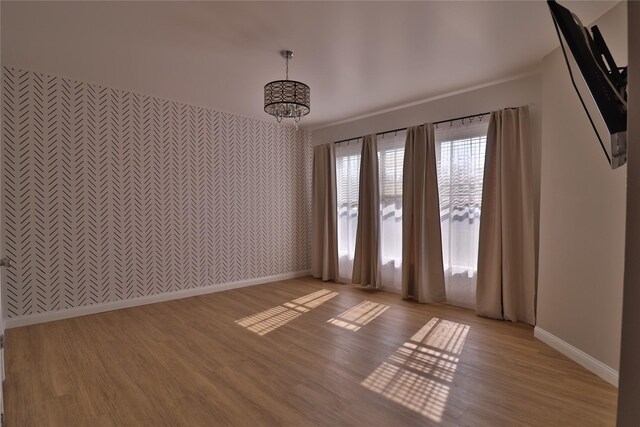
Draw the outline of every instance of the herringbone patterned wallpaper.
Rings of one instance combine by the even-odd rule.
[[[310,210],[311,134],[263,122],[139,94],[13,68],[4,68],[3,139],[3,228],[5,253],[16,265],[6,271],[6,295],[9,317],[18,317],[308,269],[310,262]]]

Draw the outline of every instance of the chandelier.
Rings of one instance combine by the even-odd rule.
[[[269,114],[274,116],[279,124],[285,118],[293,118],[297,130],[301,118],[310,112],[310,88],[306,84],[293,80],[289,80],[289,61],[294,55],[293,51],[284,50],[279,53],[286,62],[286,76],[285,80],[278,80],[270,82],[264,86],[264,111]]]

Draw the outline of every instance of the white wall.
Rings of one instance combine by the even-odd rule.
[[[640,417],[640,348],[640,262],[640,196],[640,126],[638,119],[629,121],[629,156],[628,161],[627,216],[624,295],[619,399],[618,410],[618,427],[635,427]],[[629,87],[629,117],[640,118],[640,2],[630,2],[628,19],[629,27],[629,67],[631,71]]]
[[[544,58],[543,79],[542,150],[539,276],[538,289],[538,317],[537,326],[617,371],[619,359],[624,254],[626,167],[611,170],[572,86],[560,48]],[[620,3],[596,21],[618,64],[624,66],[627,62],[626,3]]]
[[[357,120],[313,130],[313,144],[319,144],[351,138],[402,127],[413,126],[468,115],[492,111],[502,108],[519,106],[532,103],[536,104],[531,107],[532,126],[537,133],[540,128],[541,92],[541,76],[537,72],[527,76],[489,85],[459,93],[451,94],[439,97],[414,105],[370,116]],[[536,141],[540,134],[536,133]]]

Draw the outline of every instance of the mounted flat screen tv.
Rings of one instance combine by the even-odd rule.
[[[549,0],[548,4],[572,82],[609,163],[613,169],[626,164],[627,154],[627,67],[618,67],[597,26],[593,26],[590,30],[583,26],[578,17],[569,10],[555,1]]]

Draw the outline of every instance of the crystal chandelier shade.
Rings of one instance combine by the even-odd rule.
[[[304,83],[288,79],[288,65],[289,61],[293,56],[293,52],[289,51],[282,51],[281,55],[286,61],[286,76],[285,80],[278,80],[270,82],[264,86],[264,111],[269,114],[275,116],[279,124],[284,118],[292,118],[297,126],[303,116],[309,114],[310,110],[310,88]]]

